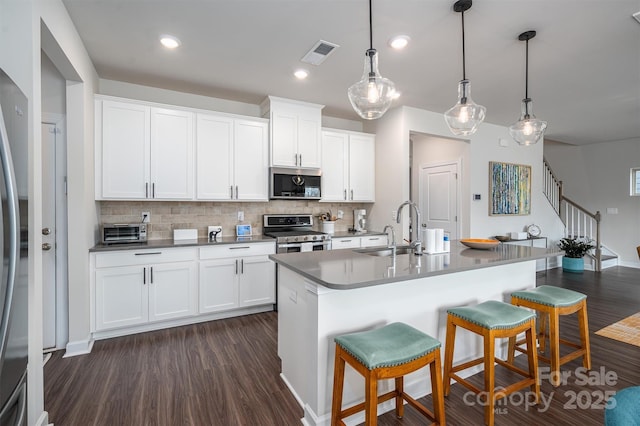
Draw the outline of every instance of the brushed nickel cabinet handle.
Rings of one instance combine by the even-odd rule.
[[[143,270],[143,285],[147,284],[146,283],[146,267],[144,267]]]

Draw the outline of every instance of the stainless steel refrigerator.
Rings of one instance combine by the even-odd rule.
[[[28,132],[27,99],[10,78],[0,68],[0,199],[1,203],[0,216],[0,254],[3,260],[0,282],[0,426],[26,425],[26,389],[28,342],[28,272],[27,267],[28,253]]]

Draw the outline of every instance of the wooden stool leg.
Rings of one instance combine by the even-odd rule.
[[[560,361],[560,352],[559,329],[559,315],[557,310],[553,309],[549,314],[549,330],[550,352],[551,374],[551,383],[556,387],[561,384]]]
[[[535,403],[538,404],[540,397],[540,385],[538,373],[538,365],[537,352],[535,348],[536,342],[535,335],[536,333],[535,324],[536,323],[532,322],[532,328],[526,331],[526,338],[528,363],[529,371],[529,375],[535,379],[535,383],[530,388],[533,393],[534,391],[535,399]]]
[[[589,370],[591,369],[590,342],[588,324],[588,317],[587,313],[586,300],[583,300],[581,309],[578,311],[578,315],[580,334],[581,344],[585,352],[583,356],[583,367]]]
[[[403,378],[402,376],[395,379],[396,395],[395,399],[396,407],[395,406],[396,417],[400,419],[403,417],[404,411],[404,407],[402,395],[403,391],[404,391],[403,386]]]
[[[485,424],[489,426],[493,426],[495,415],[494,411],[495,403],[495,340],[492,332],[489,329],[484,336],[484,374],[485,390],[487,397],[485,408]]]
[[[546,349],[546,335],[547,319],[549,315],[545,312],[539,312],[538,316],[539,320],[538,337],[539,335],[539,349],[540,353],[544,354]]]
[[[509,338],[508,343],[508,355],[507,362],[511,364],[515,363],[514,362],[515,355],[516,337],[518,336],[513,336]]]
[[[333,394],[332,407],[331,426],[336,426],[340,424],[340,414],[342,407],[343,386],[345,367],[345,360],[340,355],[341,348],[337,345],[336,346],[334,368]]]
[[[377,395],[377,379],[372,371],[369,371],[365,379],[365,426],[376,426],[377,422],[377,404],[378,400]]]
[[[430,370],[432,389],[432,395],[434,415],[436,422],[439,426],[445,426],[446,424],[444,410],[443,385],[441,380],[442,374],[440,351],[438,348],[435,354],[435,359],[430,365]]]
[[[447,330],[445,344],[445,358],[444,363],[443,386],[443,390],[444,396],[448,396],[450,392],[450,375],[452,367],[454,350],[456,328],[455,324],[452,323],[450,319],[448,319],[447,324]]]

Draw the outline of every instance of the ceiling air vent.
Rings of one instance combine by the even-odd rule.
[[[314,65],[318,65],[322,63],[335,49],[339,47],[339,45],[322,40],[319,40],[312,48],[300,61]]]

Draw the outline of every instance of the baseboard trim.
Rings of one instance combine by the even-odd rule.
[[[35,424],[37,426],[44,426],[51,425],[48,420],[48,413],[47,411],[43,411],[39,417]]]
[[[640,269],[640,263],[638,262],[619,261],[618,266],[622,266],[627,267]]]
[[[64,358],[81,355],[85,355],[91,353],[92,348],[95,341],[90,337],[85,340],[75,341],[67,343],[65,353],[62,358]]]

